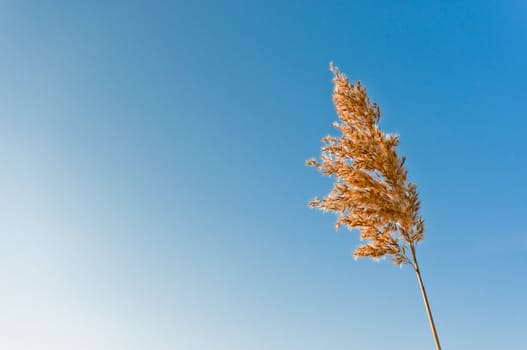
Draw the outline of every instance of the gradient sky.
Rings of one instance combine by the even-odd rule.
[[[336,119],[331,100],[330,60],[354,80],[360,79],[383,110],[382,128],[401,135],[400,153],[407,155],[410,178],[418,184],[428,233],[417,251],[443,349],[524,349],[527,305],[527,201],[527,112],[527,4],[523,1],[268,1],[256,3],[240,1],[4,1],[0,3],[0,349],[195,350],[434,349],[433,340],[413,270],[396,267],[388,261],[353,260],[351,255],[358,242],[358,232],[334,231],[334,217],[307,208],[306,202],[327,192],[333,182],[304,165],[305,159],[319,155],[320,138],[334,131],[330,124]]]

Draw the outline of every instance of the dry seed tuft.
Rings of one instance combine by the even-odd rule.
[[[378,125],[381,115],[380,107],[368,97],[366,88],[359,81],[354,84],[332,64],[330,68],[334,75],[333,100],[339,120],[332,125],[342,133],[339,137],[329,136],[323,137],[320,160],[311,159],[306,162],[306,166],[312,166],[327,176],[334,176],[336,180],[332,189],[325,198],[316,198],[308,204],[325,212],[331,212],[337,215],[336,228],[344,227],[360,230],[360,239],[367,242],[355,250],[354,258],[367,257],[378,259],[385,256],[390,256],[396,265],[409,264],[415,268],[412,254],[408,254],[424,236],[424,222],[419,213],[419,201],[416,185],[408,180],[404,157],[399,157],[396,148],[399,142],[398,135],[383,132]]]

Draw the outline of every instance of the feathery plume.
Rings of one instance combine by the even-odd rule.
[[[416,244],[424,238],[424,221],[419,213],[420,203],[416,185],[408,180],[404,157],[399,156],[396,149],[399,143],[399,136],[381,131],[378,124],[381,117],[381,109],[376,103],[371,101],[364,86],[359,81],[353,83],[331,63],[329,68],[334,74],[333,101],[339,120],[332,125],[342,134],[338,137],[330,136],[323,137],[320,160],[310,159],[305,165],[314,167],[324,175],[335,178],[335,182],[330,192],[323,198],[316,198],[309,203],[311,207],[336,214],[336,228],[344,227],[360,230],[360,240],[366,242],[357,248],[353,254],[355,258],[368,257],[377,260],[388,255],[396,265],[409,264],[416,272],[427,311],[437,349],[441,350],[421,277],[415,251]]]

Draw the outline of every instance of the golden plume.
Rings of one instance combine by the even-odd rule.
[[[420,204],[416,185],[409,181],[405,164],[405,157],[400,157],[397,152],[399,136],[381,131],[378,124],[381,117],[381,109],[376,103],[371,101],[364,86],[359,81],[353,83],[331,63],[330,68],[334,75],[333,101],[339,121],[332,124],[342,134],[338,137],[327,136],[322,139],[323,144],[320,160],[313,159],[307,160],[306,165],[316,167],[322,174],[336,178],[333,187],[326,197],[313,199],[308,205],[337,215],[336,226],[338,230],[343,225],[350,229],[358,229],[365,244],[357,248],[354,253],[355,258],[368,257],[377,259],[388,255],[396,265],[409,264],[416,272],[438,350],[440,347],[415,253],[415,245],[424,238],[424,222],[419,213]]]

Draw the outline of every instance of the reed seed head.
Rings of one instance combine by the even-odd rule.
[[[339,136],[327,136],[323,138],[320,159],[309,159],[305,165],[314,167],[324,175],[335,178],[335,182],[331,191],[323,198],[315,198],[308,206],[336,214],[336,228],[344,227],[360,230],[360,239],[366,243],[358,247],[353,254],[355,258],[367,257],[378,259],[384,256],[390,256],[395,264],[400,265],[406,263],[413,266],[412,254],[408,254],[424,236],[424,222],[419,213],[420,204],[415,184],[409,182],[405,165],[405,157],[399,157],[396,148],[399,142],[398,135],[383,132],[378,126],[381,116],[381,109],[376,103],[371,101],[364,86],[358,81],[352,84],[347,77],[331,64],[330,68],[334,75],[333,101],[339,120],[332,125],[341,132]]]

